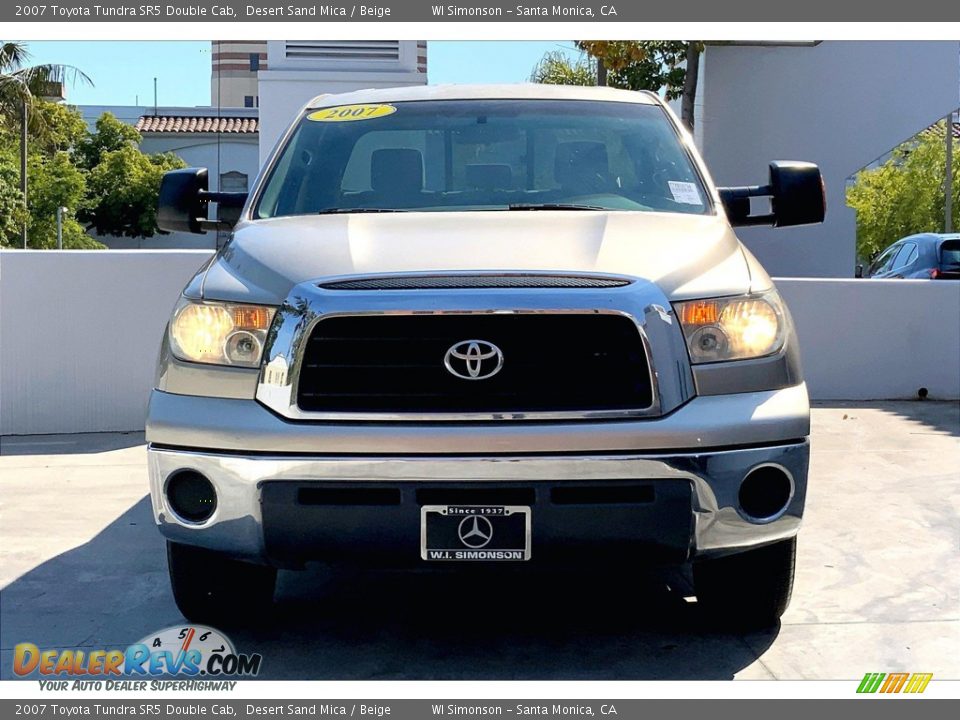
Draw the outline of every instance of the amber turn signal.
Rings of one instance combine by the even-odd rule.
[[[719,303],[711,300],[702,301],[688,302],[680,306],[682,311],[681,323],[685,326],[692,326],[713,324],[718,321],[720,313]]]
[[[233,307],[233,319],[236,328],[244,330],[266,330],[269,326],[274,311],[273,308],[268,308],[260,306],[242,306],[238,305]]]

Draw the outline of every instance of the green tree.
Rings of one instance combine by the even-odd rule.
[[[79,219],[101,235],[113,235],[131,237],[152,237],[158,230],[156,224],[157,201],[161,179],[166,171],[185,167],[185,163],[175,155],[167,153],[151,155],[144,154],[135,146],[128,144],[117,149],[103,152],[97,165],[90,170],[88,176],[88,197],[86,205],[79,214]]]
[[[24,204],[20,186],[20,163],[19,128],[11,129],[0,125],[0,247],[23,247],[22,228],[28,229],[28,247],[36,249],[57,247],[56,216],[58,206],[69,208],[63,217],[62,232],[63,248],[103,248],[102,244],[88,236],[73,214],[84,203],[86,188],[85,173],[74,165],[71,146],[88,131],[82,117],[75,109],[38,99],[34,104],[34,112],[44,117],[31,128],[28,161],[28,202]]]
[[[29,161],[30,184],[28,188],[28,205],[30,213],[28,238],[30,248],[53,248],[57,247],[56,216],[58,207],[67,207],[68,211],[78,208],[84,200],[86,184],[83,172],[73,164],[69,154],[64,151],[59,151],[50,156],[32,154]],[[63,248],[82,249],[103,248],[102,244],[87,235],[82,225],[68,212],[63,217],[62,232]]]
[[[62,84],[68,81],[93,84],[89,77],[73,66],[61,64],[47,64],[29,65],[30,54],[25,44],[21,42],[0,42],[0,125],[19,128],[23,104],[32,112],[36,103],[41,102],[43,97],[48,94],[52,85]],[[34,118],[31,112],[31,122],[41,125],[44,121],[44,115],[39,115]]]
[[[93,84],[89,77],[73,66],[61,64],[29,64],[30,54],[23,42],[0,41],[0,134],[4,147],[11,147],[15,137],[20,153],[17,186],[21,186],[26,180],[19,172],[22,163],[28,163],[29,151],[27,146],[31,137],[39,139],[42,148],[51,153],[61,150],[70,142],[70,136],[80,131],[79,126],[72,122],[70,117],[52,110],[43,98],[51,93],[52,88],[70,81]],[[17,197],[24,202],[23,191],[18,187],[15,194],[6,181],[0,189],[5,195],[0,204],[8,206]],[[17,214],[21,221],[21,232],[26,230],[27,213],[25,209]],[[24,142],[21,133],[25,115],[29,141]],[[0,242],[7,244],[11,240],[3,233]]]
[[[940,232],[944,230],[945,208],[944,182],[946,169],[945,137],[946,123],[942,121],[895,150],[880,167],[858,172],[854,181],[847,189],[847,202],[857,213],[857,257],[869,262],[884,248],[901,237],[920,232]],[[960,163],[953,164],[953,226],[958,227],[960,218]]]
[[[21,230],[28,219],[28,215],[19,186],[19,174],[16,164],[5,162],[0,156],[0,247],[18,246],[21,241]]]
[[[552,51],[545,54],[533,70],[530,77],[531,82],[543,84],[569,85],[580,86],[591,86],[595,84],[596,72],[596,63],[591,58],[582,56],[578,59],[574,60],[562,51]]]
[[[19,128],[9,128],[0,124],[0,246],[23,246],[20,234],[26,219],[29,247],[45,248],[56,247],[56,207],[67,207],[63,225],[64,248],[102,248],[102,244],[85,233],[94,228],[99,235],[150,237],[156,233],[156,209],[160,180],[166,170],[184,167],[184,163],[172,154],[146,154],[140,151],[140,133],[107,113],[99,118],[92,133],[76,108],[38,100],[34,105],[34,113],[43,115],[42,121],[31,132],[28,172],[31,178],[28,190],[29,212],[25,210],[19,186]]]
[[[87,135],[87,125],[82,116],[75,108],[62,104],[36,99],[33,106],[33,115],[38,121],[30,128],[29,141],[32,151],[50,154],[63,150],[70,150]]]
[[[692,131],[695,124],[694,103],[699,76],[699,61],[703,48],[703,41],[599,41],[581,40],[576,45],[595,59],[606,71],[606,84],[621,89],[663,91],[667,100],[681,99],[681,118]]]
[[[104,112],[95,123],[95,132],[87,134],[77,142],[75,150],[78,165],[89,171],[100,163],[102,156],[106,153],[119,150],[126,147],[138,148],[142,140],[140,133],[133,127],[120,121],[112,113]]]

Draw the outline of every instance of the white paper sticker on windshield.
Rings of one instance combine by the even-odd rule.
[[[676,181],[667,181],[675,202],[683,204],[702,205],[702,201],[695,183]]]

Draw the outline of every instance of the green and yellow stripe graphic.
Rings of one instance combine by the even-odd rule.
[[[903,672],[884,674],[886,673],[873,673],[867,672],[863,678],[856,692],[868,694],[875,693],[923,693],[932,678],[932,673],[907,673]]]

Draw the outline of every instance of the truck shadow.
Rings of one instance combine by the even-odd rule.
[[[55,455],[86,455],[138,447],[144,445],[144,433],[140,431],[114,432],[32,435],[10,435],[0,436],[0,455],[7,456]]]
[[[863,411],[872,409],[908,420],[915,424],[915,431],[919,434],[943,433],[960,438],[960,404],[955,401],[931,400],[903,400],[869,401],[858,400],[856,401],[816,401],[811,404],[815,408],[848,411],[851,419],[856,420]]]
[[[333,680],[405,679],[729,679],[749,665],[776,639],[779,627],[748,635],[715,632],[701,622],[684,576],[678,572],[639,573],[633,568],[593,575],[517,573],[507,575],[335,570],[317,565],[302,572],[281,572],[274,613],[268,618],[252,614],[244,628],[223,628],[239,652],[263,654],[261,678]],[[36,566],[0,590],[0,679],[12,679],[13,647],[27,641],[44,648],[123,648],[160,629],[185,622],[173,603],[167,580],[163,542],[154,526],[146,496],[86,543]]]

